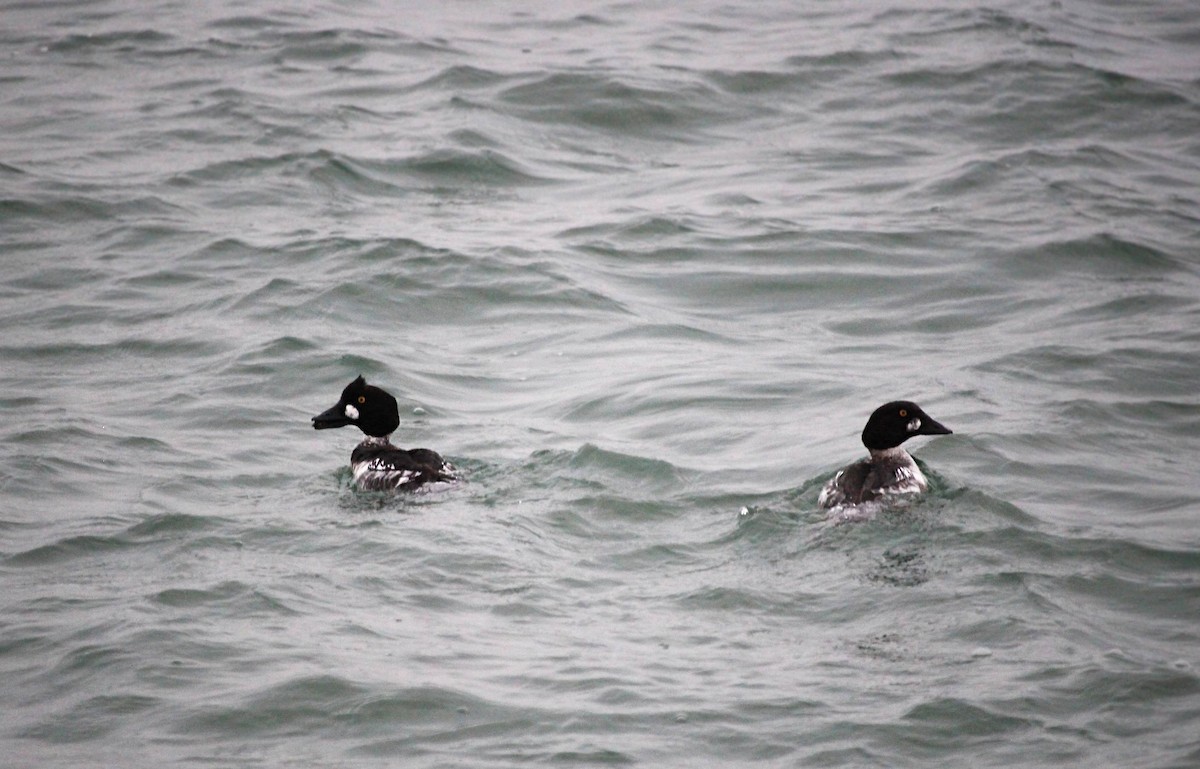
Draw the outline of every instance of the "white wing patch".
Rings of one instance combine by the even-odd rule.
[[[894,478],[893,482],[879,489],[880,494],[908,494],[924,492],[928,487],[927,481],[920,469],[915,464],[895,467],[893,474]]]
[[[402,486],[420,475],[420,471],[412,470],[400,470],[382,458],[377,458],[367,462],[361,462],[355,465],[352,470],[355,481],[360,487],[367,489],[379,489]]]
[[[825,484],[820,493],[817,504],[821,508],[825,508],[832,507],[843,504],[845,500],[845,496],[842,492],[839,483],[844,473],[844,470],[839,470],[833,478]]]

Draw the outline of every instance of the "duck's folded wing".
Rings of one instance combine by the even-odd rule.
[[[368,447],[360,446],[352,453],[351,464],[355,480],[359,487],[365,490],[414,489],[431,481],[445,480],[439,467],[423,461],[424,456],[414,456],[412,452],[393,447]]]
[[[829,508],[845,505],[856,505],[863,501],[863,493],[870,470],[870,462],[860,461],[847,466],[838,471],[822,490],[818,500],[818,506],[822,508]]]
[[[408,452],[413,459],[421,464],[435,469],[442,476],[441,480],[454,480],[458,478],[458,469],[435,451],[423,448],[415,448]]]

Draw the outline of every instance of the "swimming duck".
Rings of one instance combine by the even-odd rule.
[[[928,489],[928,482],[912,457],[901,447],[902,443],[914,436],[952,434],[952,431],[930,417],[916,404],[910,401],[894,401],[881,406],[872,413],[862,433],[862,440],[869,452],[868,457],[840,469],[824,487],[819,495],[818,506],[822,508],[855,505],[889,495],[922,493]]]
[[[382,389],[368,384],[361,375],[345,387],[337,404],[312,418],[313,427],[318,430],[355,425],[367,436],[351,453],[351,468],[355,484],[364,491],[413,491],[432,488],[436,484],[452,483],[460,479],[457,469],[434,451],[422,448],[404,450],[391,444],[390,435],[400,426],[397,399]]]

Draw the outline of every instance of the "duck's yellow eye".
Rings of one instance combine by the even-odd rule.
[[[366,396],[359,396],[357,399],[358,403],[361,404],[365,403],[366,398],[364,397]]]
[[[899,410],[899,415],[902,417],[907,417],[907,410],[903,409]],[[360,402],[361,404],[362,400],[360,397]]]

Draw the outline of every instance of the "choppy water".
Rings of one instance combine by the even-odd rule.
[[[1200,11],[1191,2],[928,4],[338,4],[250,3],[14,2],[0,7],[0,367],[3,451],[0,457],[0,747],[9,766],[803,766],[1200,766],[1200,268]],[[313,431],[308,423],[359,372],[402,399],[401,444],[437,448],[469,472],[470,484],[448,494],[393,499],[350,490],[346,460],[358,434]],[[857,435],[873,406],[898,396],[916,399],[956,434],[915,445],[935,488],[909,508],[847,524],[814,509],[819,484],[863,452]]]

